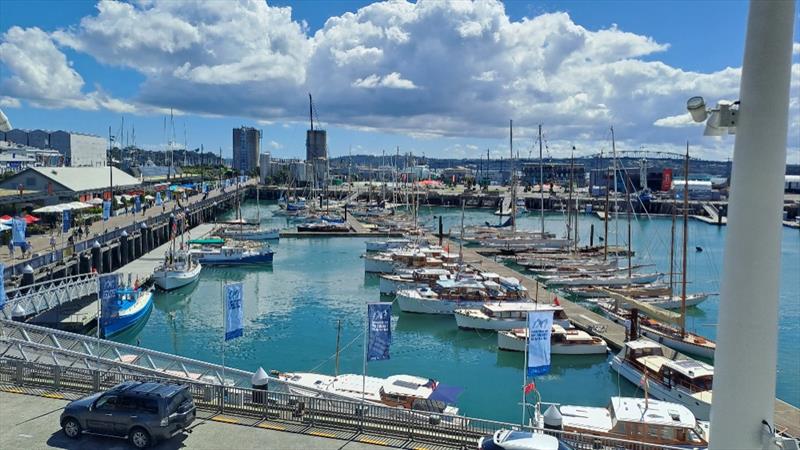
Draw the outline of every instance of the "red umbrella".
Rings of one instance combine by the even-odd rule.
[[[4,215],[0,217],[0,220],[7,221],[12,219],[12,217],[8,215]]]
[[[31,224],[35,222],[38,222],[40,219],[32,215],[26,215],[24,218],[27,224]]]

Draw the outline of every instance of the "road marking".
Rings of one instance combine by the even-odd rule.
[[[363,437],[359,439],[359,441],[365,443],[379,445],[386,446],[390,445],[388,441],[379,440],[365,437]]]
[[[257,426],[262,428],[281,431],[286,431],[286,428],[282,426],[265,423],[261,423],[257,425]]]
[[[321,437],[335,438],[337,437],[336,435],[332,433],[322,432],[313,431],[308,434]]]
[[[580,314],[580,318],[581,317],[588,321],[593,323],[594,324],[599,324],[598,322],[590,318],[583,314]]]
[[[19,437],[30,438],[34,437],[33,436],[28,434],[18,434]]]
[[[2,387],[0,390],[4,391],[5,392],[16,393],[21,394],[25,393],[24,391],[18,388],[8,387]]]
[[[240,423],[238,419],[228,417],[224,416],[216,416],[211,418],[211,420],[226,423],[236,424]]]
[[[50,392],[42,394],[43,398],[44,397],[56,399],[63,399],[65,398],[64,395],[63,395],[59,393],[48,393]]]
[[[413,447],[412,450],[430,450],[426,447]]]

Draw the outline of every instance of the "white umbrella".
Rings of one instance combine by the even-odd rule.
[[[0,232],[3,231],[10,230],[12,227],[3,223],[0,223]]]
[[[91,208],[93,205],[87,203],[76,201],[74,201],[66,204],[64,204],[70,208],[67,209],[74,210],[78,210],[82,209]]]
[[[98,197],[99,198],[94,198],[86,202],[92,205],[99,205],[103,204],[104,200],[103,199]]]
[[[147,194],[144,198],[147,200],[154,200],[155,198],[156,197],[152,197],[154,196]]]

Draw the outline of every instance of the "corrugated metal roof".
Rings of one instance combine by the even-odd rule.
[[[27,170],[33,170],[61,185],[75,192],[104,189],[109,186],[109,167],[35,167]],[[139,180],[119,169],[113,167],[113,182],[115,187],[135,186],[140,184]]]

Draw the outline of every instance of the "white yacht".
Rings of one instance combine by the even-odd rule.
[[[634,274],[630,276],[624,275],[605,275],[601,276],[591,275],[585,275],[567,276],[549,279],[545,282],[548,285],[572,287],[570,286],[614,286],[639,285],[652,283],[658,280],[662,275],[661,273],[650,273],[646,274]]]
[[[165,259],[155,270],[152,276],[154,283],[163,290],[174,290],[192,283],[196,281],[199,277],[202,267],[200,263],[195,261],[191,254],[182,248],[177,250],[169,250],[165,255]]]
[[[623,397],[612,397],[606,408],[568,405],[551,405],[544,414],[542,419],[545,428],[637,442],[637,443],[685,448],[707,448],[709,436],[708,424],[698,420],[688,408],[680,404],[650,399]]]
[[[436,314],[453,314],[456,309],[479,308],[489,302],[529,302],[526,288],[513,278],[504,278],[500,277],[499,281],[455,280],[448,279],[436,281],[433,287],[426,287],[409,290],[401,290],[397,292],[396,297],[400,309],[405,312]]]
[[[233,244],[235,245],[225,245],[221,247],[214,247],[206,246],[196,249],[191,249],[191,254],[196,257],[199,262],[206,265],[239,265],[262,264],[272,264],[274,252],[268,244],[258,247],[253,247]]]
[[[392,239],[380,240],[366,241],[366,252],[383,252],[400,249],[407,246],[411,244],[411,240],[402,238],[396,238]]]
[[[639,385],[645,380],[648,384],[648,392],[655,398],[684,405],[700,420],[709,420],[711,407],[712,395],[713,367],[705,363],[690,359],[674,360],[665,357],[662,346],[648,339],[640,339],[626,342],[623,348],[610,362],[611,367],[630,382]]]
[[[461,308],[454,311],[456,322],[459,328],[485,330],[509,330],[517,328],[523,328],[527,326],[528,312],[553,311],[553,323],[568,329],[572,327],[563,308],[557,305],[549,304],[541,304],[529,302],[499,302],[497,303],[486,303],[475,309]]]
[[[457,396],[461,391],[457,388],[438,389],[442,386],[436,380],[408,375],[395,375],[383,378],[353,374],[343,374],[332,376],[314,373],[293,372],[289,373],[273,372],[278,381],[284,382],[283,387],[291,394],[315,397],[328,395],[332,398],[343,397],[359,401],[363,398],[368,402],[412,410],[442,413],[452,415],[458,414],[458,409],[454,404]]]
[[[566,329],[560,325],[554,324],[551,333],[551,354],[583,355],[590,354],[604,354],[608,352],[607,344],[602,338],[593,336],[581,330],[573,329]],[[527,342],[528,332],[527,328],[519,328],[511,330],[498,332],[497,343],[499,349],[503,350],[524,352]]]

